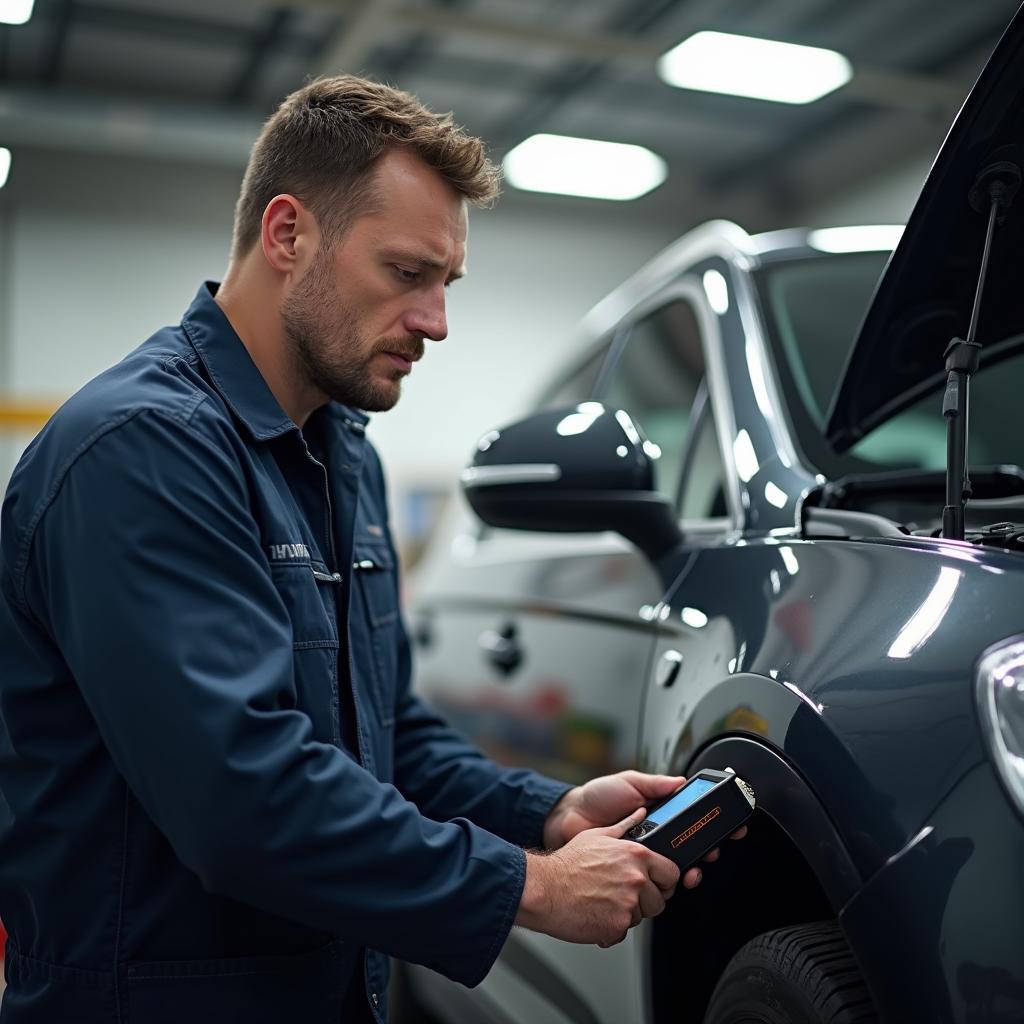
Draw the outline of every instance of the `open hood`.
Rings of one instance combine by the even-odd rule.
[[[954,336],[966,339],[977,285],[989,213],[987,196],[976,211],[968,197],[981,172],[994,162],[1007,161],[1024,169],[1024,7],[1018,10],[957,117],[931,169],[905,231],[884,272],[848,360],[828,415],[825,434],[834,448],[841,453],[875,427],[945,382],[944,350]],[[1003,221],[996,227],[975,339],[982,344],[982,366],[1024,346],[1024,189],[1020,190]],[[941,396],[936,396],[935,416],[941,416]]]

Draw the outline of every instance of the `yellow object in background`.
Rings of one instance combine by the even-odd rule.
[[[36,401],[20,400],[0,396],[0,431],[38,430],[44,425],[59,405],[59,401]]]

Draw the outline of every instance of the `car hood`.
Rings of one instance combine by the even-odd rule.
[[[945,379],[943,351],[954,336],[967,337],[987,226],[988,204],[978,213],[968,196],[981,171],[995,161],[1006,160],[1024,166],[1024,6],[1015,15],[954,122],[927,177],[901,240],[887,264],[848,360],[826,421],[826,436],[836,451],[845,451],[861,437],[933,389],[938,389]],[[982,364],[1008,354],[1019,347],[1010,339],[1024,331],[1024,289],[1020,281],[1020,264],[1024,248],[1024,188],[995,232],[975,339],[983,345]],[[937,399],[934,415],[941,416],[941,405]]]

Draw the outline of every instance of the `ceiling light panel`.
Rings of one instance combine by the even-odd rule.
[[[11,164],[11,153],[9,149],[0,146],[0,189],[6,184],[8,177]]]
[[[804,104],[816,100],[842,86],[852,78],[852,67],[846,57],[835,51],[713,31],[701,31],[691,36],[659,58],[657,66],[660,77],[669,84],[678,87],[792,104]]]
[[[502,165],[507,182],[521,190],[623,201],[636,199],[660,185],[667,178],[667,166],[660,156],[640,146],[548,134],[537,134],[526,139],[507,154]]]
[[[902,236],[904,229],[903,225],[855,225],[851,226],[813,230],[808,234],[808,241],[811,246],[827,253],[845,253],[863,251],[881,251],[894,249]]]
[[[0,23],[16,25],[24,24],[30,19],[34,4],[34,0],[0,0]]]

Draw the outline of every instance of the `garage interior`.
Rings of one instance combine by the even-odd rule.
[[[407,0],[34,0],[6,0],[22,23],[4,23],[0,0],[0,495],[26,447],[63,401],[165,324],[176,324],[202,280],[220,281],[227,265],[235,199],[253,140],[282,98],[314,77],[350,71],[405,89],[486,141],[492,160],[507,167],[498,204],[470,214],[467,276],[448,293],[449,336],[428,348],[394,411],[372,416],[367,432],[385,464],[398,554],[413,581],[420,556],[453,506],[465,506],[459,480],[481,437],[521,416],[583,348],[582,320],[604,296],[686,232],[713,219],[734,222],[752,234],[794,227],[897,226],[906,222],[948,129],[1018,6],[1014,0],[902,0],[853,3],[836,0]],[[669,84],[665,55],[699,33],[719,33],[831,50],[849,63],[847,80],[815,100],[787,103]],[[562,194],[518,181],[510,154],[538,135],[638,146],[653,156],[657,180],[634,199]],[[810,888],[801,894],[808,920],[827,907],[824,895]],[[498,662],[516,637],[489,631]],[[797,575],[774,568],[774,596]],[[804,877],[778,857],[780,876],[797,884]],[[661,612],[643,605],[649,623]]]

